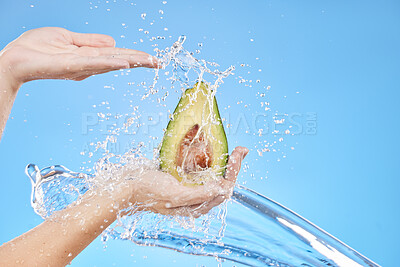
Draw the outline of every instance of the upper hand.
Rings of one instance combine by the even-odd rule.
[[[85,34],[72,32],[62,28],[52,28],[48,27],[31,30],[26,32],[8,45],[0,52],[0,57],[3,70],[7,71],[12,77],[14,82],[19,85],[25,82],[37,79],[59,79],[82,80],[94,74],[98,74],[120,69],[139,67],[157,67],[157,59],[144,52],[129,49],[115,48],[115,42],[113,38],[109,36],[100,34]]]

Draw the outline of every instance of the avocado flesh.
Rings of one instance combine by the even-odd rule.
[[[160,165],[162,170],[167,172],[186,184],[201,184],[210,179],[216,179],[220,178],[224,175],[228,156],[228,147],[227,140],[215,97],[212,92],[205,83],[197,83],[194,87],[186,90],[182,96],[169,122],[165,133],[160,151]]]

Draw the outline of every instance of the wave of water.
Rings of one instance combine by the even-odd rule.
[[[208,256],[229,260],[251,266],[379,266],[348,246],[311,223],[278,203],[251,190],[242,186],[236,186],[231,200],[212,210],[209,214],[196,219],[190,218],[166,216],[149,212],[139,212],[126,216],[119,216],[117,222],[109,227],[103,234],[103,240],[114,239],[129,240],[139,245],[162,247],[189,254]],[[48,218],[56,211],[61,210],[78,200],[90,187],[94,177],[86,174],[73,172],[60,165],[48,167],[41,170],[35,165],[31,164],[26,167],[26,174],[30,177],[32,184],[32,206],[37,214],[44,218]]]

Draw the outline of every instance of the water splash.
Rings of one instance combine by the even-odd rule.
[[[166,216],[149,212],[137,212],[128,216],[124,215],[119,215],[117,222],[103,232],[103,240],[111,239],[129,240],[139,245],[162,247],[189,254],[218,257],[251,266],[379,266],[348,246],[311,223],[278,203],[242,186],[237,186],[234,191],[232,201],[227,202],[221,207],[214,208],[210,214],[196,219],[190,218]],[[87,174],[73,172],[59,165],[49,167],[41,170],[35,165],[31,164],[26,167],[26,173],[32,180],[32,201],[34,211],[44,218],[51,216],[55,211],[63,209],[75,201],[89,189],[91,180]],[[75,190],[63,190],[72,186]]]
[[[73,172],[61,165],[56,165],[40,170],[35,164],[29,164],[25,170],[26,175],[30,178],[32,185],[31,204],[35,212],[43,218],[47,218],[56,211],[61,210],[70,204],[78,200],[91,186],[90,179],[91,176],[86,174]]]
[[[220,84],[223,83],[223,79],[233,74],[235,67],[231,66],[222,72],[216,67],[220,67],[217,63],[195,58],[192,53],[186,50],[183,46],[186,40],[186,36],[181,35],[173,45],[162,50],[155,48],[156,56],[159,60],[162,69],[165,69],[171,65],[173,75],[167,79],[171,80],[174,83],[179,82],[182,89],[185,89],[197,82],[204,82],[208,81],[212,91],[216,91]],[[155,82],[158,80],[158,72],[156,74]],[[209,75],[206,80],[205,75]]]
[[[211,256],[221,259],[225,259],[251,266],[378,266],[325,232],[279,204],[248,189],[238,186],[234,192],[232,200],[215,208],[208,214],[197,219],[177,216],[173,217],[156,214],[146,211],[137,211],[133,209],[119,214],[117,222],[103,232],[103,240],[114,239],[129,240],[139,245],[163,247],[189,254]],[[144,159],[141,149],[144,145],[139,142],[136,148],[122,155],[116,155],[107,150],[107,144],[116,142],[120,130],[127,131],[137,122],[137,111],[135,107],[132,119],[126,122],[122,128],[115,128],[105,141],[95,143],[97,147],[106,152],[96,164],[92,175],[73,172],[60,165],[52,166],[41,170],[34,164],[27,165],[26,173],[32,180],[32,206],[37,214],[45,218],[51,217],[53,213],[80,201],[80,197],[95,184],[112,187],[112,180],[125,179],[123,171],[141,169],[159,169],[156,152],[152,160]],[[156,50],[162,69],[172,68],[172,74],[166,79],[171,81],[172,87],[178,85],[182,91],[197,82],[207,82],[211,91],[210,98],[215,95],[219,86],[225,78],[233,74],[234,69],[233,65],[224,71],[218,71],[218,64],[195,58],[193,54],[183,48],[186,37],[182,36],[173,45],[162,50]],[[158,93],[159,69],[152,82],[147,88],[144,82],[138,85],[146,90],[142,100]],[[262,106],[266,111],[269,103],[264,101]],[[169,94],[164,94],[164,100]],[[165,71],[166,77],[170,73]]]

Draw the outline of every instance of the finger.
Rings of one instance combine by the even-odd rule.
[[[102,57],[85,57],[75,56],[64,62],[64,67],[67,71],[67,72],[76,74],[77,76],[96,74],[96,72],[103,72],[129,68],[130,66],[129,62],[124,59],[108,57],[100,56]]]
[[[70,79],[76,81],[81,81],[93,75],[83,75],[85,76],[81,76],[74,78]]]
[[[81,72],[66,78],[68,79],[77,81],[81,81],[91,76],[106,73],[114,70],[107,69],[106,70],[92,71],[87,71]]]
[[[224,202],[226,198],[226,196],[217,196],[217,197],[212,200],[212,201],[204,203],[200,205],[197,205],[192,207],[195,217],[200,217],[197,215],[200,215],[207,214],[210,210]]]
[[[114,55],[111,57],[116,58],[123,59],[129,62],[129,67],[132,68],[144,67],[147,68],[158,68],[158,59],[148,54],[142,55],[143,54],[139,54],[137,55]]]
[[[126,59],[130,64],[130,68],[141,67],[155,68],[159,67],[158,59],[145,52],[131,49],[119,48],[99,48],[99,53],[100,55],[109,56],[113,56],[116,58]]]
[[[158,60],[154,57],[144,52],[136,50],[120,48],[113,48],[109,47],[105,48],[98,48],[90,47],[84,46],[86,47],[80,47],[75,50],[74,49],[74,53],[82,56],[90,56],[95,57],[100,56],[104,56],[112,58],[117,58],[126,60],[130,63],[130,68],[142,67],[155,68],[159,67]]]
[[[115,41],[111,36],[100,34],[93,34],[79,33],[71,32],[71,34],[72,40],[74,45],[79,46],[101,47],[114,47],[115,45]]]
[[[101,56],[99,55],[106,56],[127,55],[150,55],[147,53],[142,51],[130,49],[123,48],[109,47],[96,47],[86,46],[82,46],[74,49],[74,53],[84,56]]]
[[[138,54],[136,55],[116,55],[112,57],[116,58],[123,59],[129,62],[130,66],[130,68],[143,67],[151,68],[155,68],[159,67],[158,60],[154,57],[148,54],[142,55],[143,54]]]
[[[236,147],[230,156],[229,159],[226,172],[225,177],[226,180],[234,183],[236,182],[237,175],[239,174],[242,160],[245,158],[249,151],[246,147]]]
[[[179,193],[177,197],[166,204],[166,208],[174,208],[186,206],[191,206],[209,201],[215,198],[220,192],[220,187],[216,184],[213,186],[197,186],[192,188],[186,187]]]
[[[115,58],[119,58],[128,60],[130,62],[131,68],[138,67],[158,68],[159,64],[158,59],[145,52],[137,50],[121,48],[100,48],[99,51],[100,55],[109,56],[114,56]]]
[[[194,216],[194,212],[188,207],[180,207],[173,209],[169,209],[158,207],[156,208],[145,208],[142,210],[147,210],[164,215],[171,216],[182,216],[189,217]]]
[[[178,207],[180,208],[173,209],[168,211],[168,215],[177,216],[188,217],[192,217],[196,218],[200,217],[201,214],[195,212],[189,207]]]
[[[124,48],[110,47],[101,47],[103,48],[98,48],[100,55],[138,55],[136,54],[148,55],[148,53],[138,50]]]
[[[70,80],[81,81],[85,79],[94,75],[102,74],[115,70],[106,69],[108,70],[94,71],[88,71],[84,73],[86,74],[79,73],[78,76],[74,76],[69,78]]]
[[[68,78],[68,79],[77,81],[81,81],[85,79],[94,75],[102,74],[113,71],[118,70],[116,69],[104,69],[106,70],[90,71],[86,71],[82,73],[82,72],[78,74]]]

